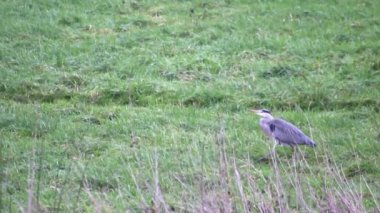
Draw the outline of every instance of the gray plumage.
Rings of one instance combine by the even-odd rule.
[[[280,145],[287,145],[293,147],[300,145],[307,145],[311,147],[315,147],[316,143],[314,142],[307,136],[298,128],[294,125],[282,119],[277,118],[273,118],[269,110],[252,110],[257,114],[262,117],[259,123],[261,129],[265,134],[268,137],[276,141]]]
[[[273,138],[280,144],[278,145],[287,145],[291,146],[302,145],[307,145],[313,147],[317,146],[316,145],[309,137],[305,135],[302,131],[292,124],[284,120],[280,119],[276,118],[278,119],[274,119],[269,122],[269,128]]]

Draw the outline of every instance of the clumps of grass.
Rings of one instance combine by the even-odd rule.
[[[353,37],[349,35],[345,34],[341,34],[337,35],[334,39],[334,41],[338,43],[342,43],[349,42],[353,40]]]
[[[53,102],[57,100],[71,100],[75,95],[72,90],[79,87],[85,83],[78,77],[66,77],[62,79],[61,83],[69,88],[62,87],[58,84],[48,84],[37,82],[39,81],[24,80],[19,83],[15,85],[7,85],[3,87],[3,91],[1,93],[5,99],[7,99],[22,103],[45,102]]]
[[[281,88],[285,87],[289,84],[274,84],[273,89],[269,90],[257,85],[255,91],[250,99],[244,98],[250,91],[245,88],[239,94],[234,84],[228,84],[224,83],[225,87],[215,85],[213,81],[209,81],[211,77],[207,75],[185,71],[173,73],[169,72],[164,74],[166,78],[174,81],[151,81],[139,80],[128,82],[124,85],[115,87],[101,86],[93,90],[89,90],[89,83],[81,75],[73,74],[62,76],[58,81],[54,83],[25,80],[19,84],[13,85],[3,84],[0,88],[0,93],[6,99],[22,103],[29,103],[40,102],[53,103],[59,100],[68,100],[77,103],[88,103],[100,105],[109,105],[109,104],[142,106],[169,105],[203,107],[223,106],[224,109],[228,109],[233,111],[257,105],[267,105],[268,107],[285,110],[297,108],[316,110],[355,109],[362,107],[368,107],[379,111],[380,107],[380,101],[364,97],[348,97],[343,100],[336,97],[342,94],[348,96],[350,91],[340,91],[339,88],[329,87],[319,87],[319,82],[311,82],[306,80],[304,85],[292,87],[292,93]],[[271,78],[275,78],[274,81],[280,81],[275,74]],[[202,81],[199,85],[194,83]],[[182,86],[186,83],[186,87]]]
[[[131,20],[131,22],[130,23],[137,27],[142,28],[144,28],[154,25],[154,22],[150,21],[151,20],[141,19],[134,19],[136,20]]]
[[[350,167],[345,168],[343,172],[346,177],[351,178],[356,176],[360,176],[368,174],[375,174],[379,172],[379,169],[373,163],[368,161],[363,161],[365,162],[360,162],[360,164],[355,164],[348,166]]]
[[[372,108],[378,111],[380,110],[380,101],[375,100],[371,99],[362,99],[360,100],[342,101],[337,101],[335,107],[338,107],[344,109],[354,109],[360,107],[367,107]],[[334,106],[331,106],[330,109],[333,109]]]
[[[79,90],[81,87],[86,85],[86,82],[80,75],[74,74],[70,75],[66,75],[62,77],[61,78],[59,82],[63,84],[65,86],[71,89],[74,89]]]
[[[98,117],[92,116],[87,116],[82,119],[82,120],[87,123],[91,124],[100,125],[101,123],[100,119],[96,118]]]
[[[184,106],[189,106],[206,107],[220,103],[227,102],[231,98],[229,95],[224,92],[214,89],[216,90],[204,90],[198,91],[194,93],[187,97],[186,96],[182,102]]]
[[[299,107],[307,109],[327,109],[332,108],[334,104],[329,95],[327,90],[316,89],[314,92],[310,92],[300,91],[300,94],[298,94],[296,99],[295,102]]]
[[[27,93],[21,94],[15,94],[12,98],[14,101],[22,103],[44,102],[51,103],[57,100],[70,100],[73,96],[72,94],[64,90],[60,89],[56,89],[55,91],[41,92],[35,92],[31,91]]]
[[[202,81],[207,82],[211,80],[212,79],[211,75],[206,73],[204,74],[200,74],[200,73],[188,70],[185,70],[176,72],[172,71],[163,71],[161,75],[166,79],[171,81],[174,80],[185,82],[198,81]]]
[[[28,137],[33,137],[37,138],[41,137],[46,133],[50,131],[55,128],[55,123],[51,122],[51,118],[43,113],[40,108],[39,108],[34,111],[30,111],[26,109],[11,110],[5,109],[1,109],[0,122],[0,128],[5,131],[10,132],[17,132],[22,135]]]
[[[266,71],[264,71],[261,75],[261,77],[265,78],[282,77],[287,77],[296,76],[300,74],[300,72],[296,69],[290,66],[284,65],[277,65],[279,66],[275,66]]]
[[[380,70],[380,61],[375,61],[377,62],[373,62],[372,66],[371,64],[371,69],[374,71]]]
[[[78,184],[80,184],[82,188],[83,187],[88,190],[95,191],[104,191],[102,192],[108,191],[112,191],[116,189],[118,185],[119,184],[115,181],[117,180],[101,179],[97,178],[94,176],[92,177],[86,177],[85,181],[79,180]]]
[[[226,92],[216,88],[196,87],[192,85],[187,88],[181,88],[177,85],[174,86],[158,84],[153,82],[132,82],[124,88],[118,89],[107,89],[88,97],[88,101],[92,103],[101,104],[115,103],[124,105],[128,104],[137,106],[160,105],[178,105],[200,107],[207,107],[215,105],[219,103],[226,103],[231,101],[232,96],[226,94]]]
[[[81,20],[83,19],[77,16],[65,16],[58,20],[58,24],[66,26],[75,26],[77,27],[81,25],[83,21]]]
[[[158,96],[159,94],[164,95],[164,92],[159,91],[155,84],[147,82],[139,82],[137,83],[132,83],[127,85],[127,87],[119,89],[107,89],[100,92],[94,95],[89,97],[89,102],[99,104],[105,104],[110,102],[122,104],[130,104],[140,106],[144,106],[150,103],[149,101],[155,96]]]

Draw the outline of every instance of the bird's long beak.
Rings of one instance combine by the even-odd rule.
[[[252,109],[249,111],[256,113],[260,112],[258,111],[260,110]]]

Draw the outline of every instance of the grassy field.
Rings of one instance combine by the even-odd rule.
[[[0,211],[9,212],[72,212],[160,212],[263,212],[358,211],[379,212],[380,195],[380,1],[359,0],[335,1],[206,1],[133,1],[124,0],[92,1],[56,0],[14,1],[0,1],[0,174]],[[256,162],[272,147],[257,127],[258,118],[249,111],[253,107],[271,109],[276,116],[284,118],[296,124],[318,144],[316,149],[300,147],[305,157],[293,162],[290,148],[278,146],[276,157],[266,162]]]

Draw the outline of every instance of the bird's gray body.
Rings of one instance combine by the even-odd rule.
[[[264,157],[259,160],[265,159],[269,156],[273,156],[275,152],[275,148],[277,144],[282,145],[286,145],[292,147],[294,159],[295,159],[295,147],[299,145],[307,145],[311,147],[316,147],[316,143],[314,142],[307,136],[298,128],[294,125],[282,119],[276,118],[272,116],[270,111],[266,109],[257,110],[253,109],[250,111],[254,112],[261,117],[259,124],[260,127],[267,137],[275,141],[273,145],[272,150]]]
[[[317,145],[298,128],[292,124],[282,119],[276,118],[266,117],[261,118],[259,123],[260,127],[266,136],[276,141],[280,145],[287,145],[293,147],[299,145],[307,145],[313,147]]]

